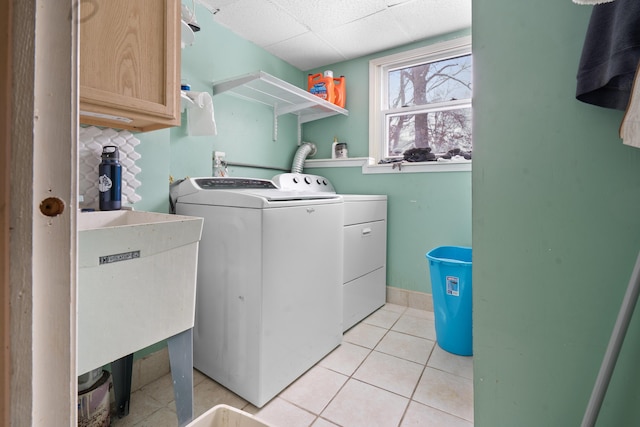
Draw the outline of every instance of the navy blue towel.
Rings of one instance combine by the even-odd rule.
[[[626,110],[629,100],[636,69],[640,59],[640,0],[617,0],[613,2],[595,5],[593,9],[585,39],[577,76],[576,98],[581,101],[607,108]]]

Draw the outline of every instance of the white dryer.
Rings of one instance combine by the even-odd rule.
[[[340,194],[344,202],[343,281],[343,329],[346,331],[385,304],[386,296],[387,195],[366,195]],[[326,178],[315,175],[296,173],[286,173],[273,176],[273,181],[280,189],[288,191],[305,192],[312,194],[328,191],[335,192],[332,186]]]
[[[322,192],[283,191],[270,180],[243,178],[188,178],[178,185],[176,199],[176,214],[204,217],[202,237],[199,250],[194,338],[194,367],[260,408],[342,342],[343,201],[327,183]]]
[[[340,194],[344,201],[344,225],[343,312],[343,327],[345,331],[359,322],[385,304],[386,298],[387,212],[387,195],[364,195]]]

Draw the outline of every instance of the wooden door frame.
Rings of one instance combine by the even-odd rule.
[[[9,99],[0,99],[2,119],[9,122],[2,153],[10,152],[9,168],[2,167],[1,202],[9,202],[1,210],[3,226],[2,238],[3,252],[3,278],[3,309],[9,308],[9,349],[3,349],[3,369],[8,369],[10,389],[8,414],[10,426],[71,426],[77,424],[76,331],[76,269],[77,155],[77,49],[78,43],[77,0],[50,1],[46,0],[2,0],[4,6],[11,2],[12,8],[7,22],[20,23],[11,27],[6,46],[0,53],[9,57],[11,63],[3,70],[9,73],[12,81]]]
[[[10,144],[11,102],[10,90],[12,81],[11,76],[12,63],[11,58],[11,20],[12,2],[8,0],[0,0],[0,9],[5,11],[0,17],[0,27],[2,31],[0,35],[0,74],[0,81],[3,86],[0,92],[0,119],[3,123],[0,128],[0,237],[1,287],[0,291],[2,303],[0,307],[0,343],[2,347],[0,363],[0,425],[9,426],[10,414],[10,356],[9,277],[9,217],[10,201],[9,196],[10,158],[11,148]]]

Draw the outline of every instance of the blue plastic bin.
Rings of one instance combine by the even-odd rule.
[[[426,255],[429,264],[435,317],[436,338],[439,346],[446,351],[454,354],[471,357],[472,353],[472,249],[468,247],[448,246],[442,246],[429,251]]]

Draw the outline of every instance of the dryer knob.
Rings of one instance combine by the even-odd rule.
[[[311,184],[312,181],[311,178],[307,177],[305,177],[304,180],[306,184]]]
[[[293,182],[297,184],[299,180],[298,179],[297,177],[293,177]]]

